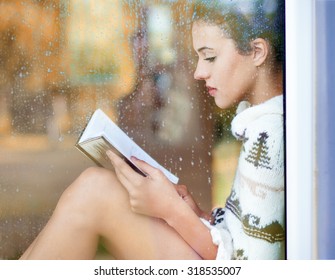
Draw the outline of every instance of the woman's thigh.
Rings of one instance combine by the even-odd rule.
[[[51,219],[31,247],[25,257],[38,258],[48,258],[83,259],[93,257],[97,244],[97,240],[101,237],[108,251],[117,259],[200,259],[197,254],[181,237],[177,232],[162,220],[138,214],[131,211],[127,192],[120,183],[113,172],[100,168],[90,168],[82,173],[68,188],[63,194]]]

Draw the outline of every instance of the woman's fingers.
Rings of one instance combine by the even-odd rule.
[[[186,186],[184,185],[177,185],[179,184],[175,185],[175,189],[176,189],[178,193],[182,198],[188,195],[188,191]]]
[[[154,167],[153,167],[144,161],[140,160],[135,157],[133,157],[131,158],[134,163],[136,163],[136,167],[137,166],[146,174],[151,178],[156,179],[154,178],[159,178],[163,175],[165,177],[163,173],[163,172],[158,169]]]
[[[111,161],[115,169],[130,181],[138,181],[139,179],[144,177],[142,176],[136,172],[123,160],[120,157],[110,150],[106,153],[107,155]],[[137,157],[132,157],[131,159],[134,164],[150,178],[155,178],[160,179],[165,176],[162,171],[154,167],[153,167],[145,162],[136,158]]]
[[[113,152],[109,150],[107,153],[106,153],[114,167],[115,171],[116,174],[121,182],[122,183],[124,184],[127,188],[130,183],[135,182],[136,182],[142,178],[143,178],[143,176],[134,171],[126,162]]]

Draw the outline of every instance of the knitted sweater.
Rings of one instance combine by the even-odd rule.
[[[283,259],[285,255],[285,236],[284,221],[285,217],[284,188],[284,149],[283,126],[283,96],[277,96],[259,105],[250,107],[250,104],[244,101],[239,104],[236,115],[232,122],[232,134],[243,143],[235,177],[231,192],[223,209],[216,209],[213,214],[217,224],[210,227],[214,243],[218,245],[218,259]]]

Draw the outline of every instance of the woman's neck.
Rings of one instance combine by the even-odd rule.
[[[252,105],[256,105],[264,102],[276,96],[283,94],[283,73],[281,69],[276,71],[274,69],[270,69],[262,68],[256,77],[257,81],[254,88],[252,92],[249,96],[248,100]]]

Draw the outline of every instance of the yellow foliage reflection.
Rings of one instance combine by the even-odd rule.
[[[116,85],[111,94],[112,97],[118,98],[130,92],[133,88],[136,76],[130,41],[129,39],[134,31],[131,24],[125,24],[125,13],[122,4],[119,0],[98,0],[92,1],[70,0],[69,13],[70,14],[67,31],[68,33],[68,41],[71,58],[71,77],[75,82],[90,83],[112,83]]]

